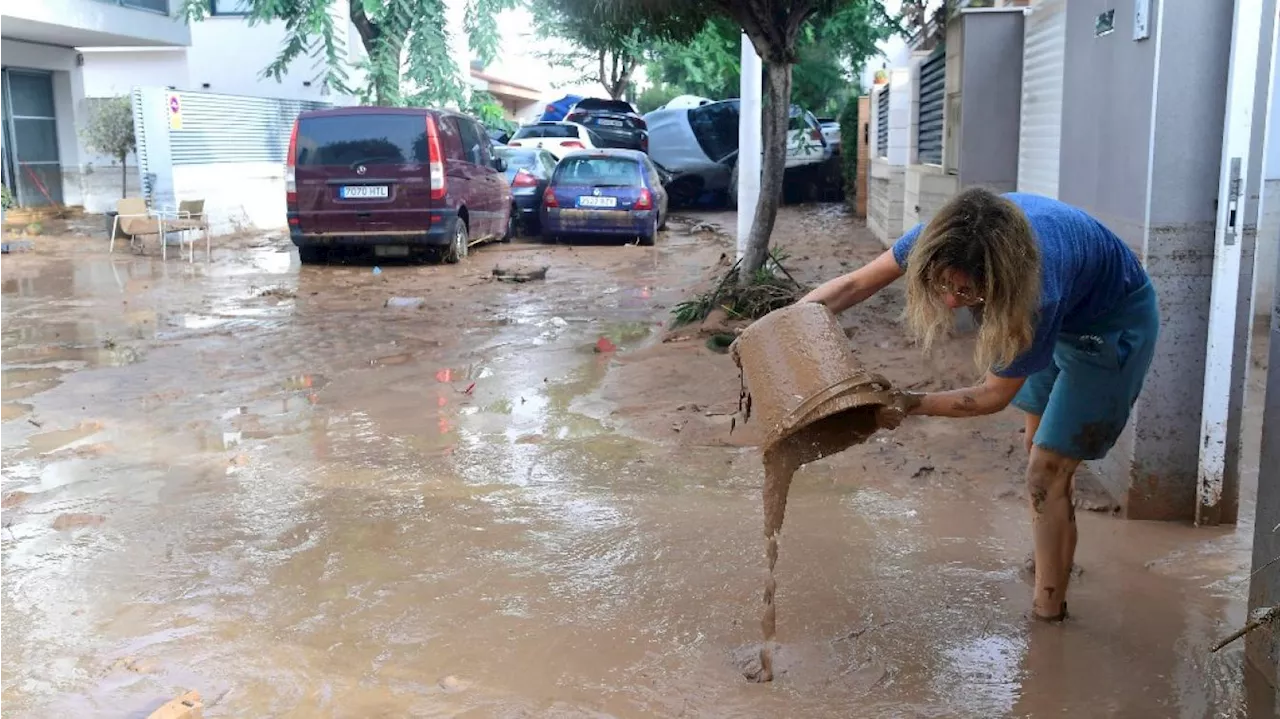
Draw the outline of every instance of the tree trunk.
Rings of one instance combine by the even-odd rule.
[[[759,199],[748,238],[739,279],[740,284],[747,284],[755,272],[763,266],[768,256],[769,242],[781,199],[785,168],[793,65],[783,62],[768,62],[764,69],[764,115],[762,119],[763,143],[764,152]]]
[[[127,159],[128,155],[126,154],[120,158],[122,167],[122,199],[128,198],[127,191]]]

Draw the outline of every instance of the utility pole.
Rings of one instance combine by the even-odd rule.
[[[741,37],[739,137],[737,203],[737,259],[741,260],[745,255],[748,239],[756,212],[760,191],[762,151],[762,62],[748,36],[744,32]]]

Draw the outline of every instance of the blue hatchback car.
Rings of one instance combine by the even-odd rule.
[[[541,214],[542,236],[548,240],[578,236],[636,238],[643,245],[652,245],[659,230],[666,228],[668,197],[659,171],[645,153],[633,150],[605,149],[574,152],[564,156],[558,165],[544,193]]]

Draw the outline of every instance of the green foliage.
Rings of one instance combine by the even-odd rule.
[[[792,102],[819,115],[833,115],[842,107],[866,61],[877,53],[876,43],[895,31],[897,25],[884,11],[881,3],[874,0],[842,0],[826,15],[815,15],[800,29],[794,51]],[[649,77],[680,92],[719,99],[739,96],[740,30],[736,22],[726,15],[710,19],[689,41],[663,44],[656,60],[648,66]]]
[[[15,206],[15,202],[12,193],[7,185],[0,185],[0,206],[7,210]]]
[[[722,309],[731,317],[737,319],[757,319],[775,310],[793,304],[807,294],[810,288],[798,282],[782,264],[789,257],[783,252],[776,249],[769,254],[768,260],[757,270],[747,273],[745,283],[738,281],[742,272],[741,261],[736,262],[719,280],[714,288],[676,305],[672,309],[674,327],[702,321],[715,309]]]
[[[634,102],[641,115],[650,112],[663,106],[682,93],[675,89],[663,84],[654,84],[644,90]]]
[[[280,81],[296,61],[304,61],[318,68],[318,75],[311,79],[333,91],[356,94],[362,102],[388,106],[464,104],[466,81],[449,50],[445,0],[349,0],[351,21],[358,31],[366,54],[355,66],[364,73],[364,83],[353,88],[346,44],[347,28],[338,26],[330,10],[332,0],[251,0],[247,21],[250,25],[279,20],[286,29],[285,40],[276,58],[262,71],[262,76]],[[464,25],[472,52],[485,64],[493,60],[498,44],[496,14],[513,6],[520,0],[468,0]],[[210,0],[183,0],[183,13],[189,21],[202,21],[210,12]]]
[[[844,179],[845,197],[852,207],[855,203],[857,188],[857,147],[860,137],[858,107],[859,96],[862,92],[855,92],[849,96],[838,118],[840,127],[841,149],[840,157],[842,174]]]
[[[464,109],[466,113],[478,119],[486,128],[503,130],[509,133],[514,131],[519,124],[506,119],[503,107],[493,96],[486,92],[475,91],[471,94],[469,105]]]
[[[111,157],[120,162],[122,178],[122,197],[127,194],[127,170],[126,163],[128,155],[136,151],[136,143],[132,103],[128,97],[120,96],[109,98],[96,98],[87,100],[88,118],[80,133],[85,146],[90,150]]]
[[[597,0],[530,0],[538,32],[543,38],[557,38],[565,41],[572,47],[567,51],[548,50],[541,55],[552,65],[573,70],[581,79],[598,81],[613,99],[621,99],[629,88],[635,67],[654,57],[654,53],[668,41],[685,41],[694,35],[706,19],[700,11],[681,7],[665,13],[649,13],[638,3],[612,2]]]
[[[128,97],[115,97],[86,100],[89,110],[87,122],[81,131],[81,136],[87,148],[93,151],[122,161],[136,149],[132,103]]]

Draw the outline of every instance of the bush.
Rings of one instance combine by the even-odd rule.
[[[638,111],[643,114],[656,110],[681,94],[676,88],[661,84],[656,84],[650,86],[640,93],[635,102]]]
[[[0,205],[6,210],[10,209],[16,205],[12,194],[9,188],[5,185],[0,185]]]
[[[859,129],[858,106],[859,95],[855,93],[849,97],[838,118],[841,136],[841,159],[846,201],[852,206],[856,206],[856,195],[858,187],[856,180],[857,172]]]

